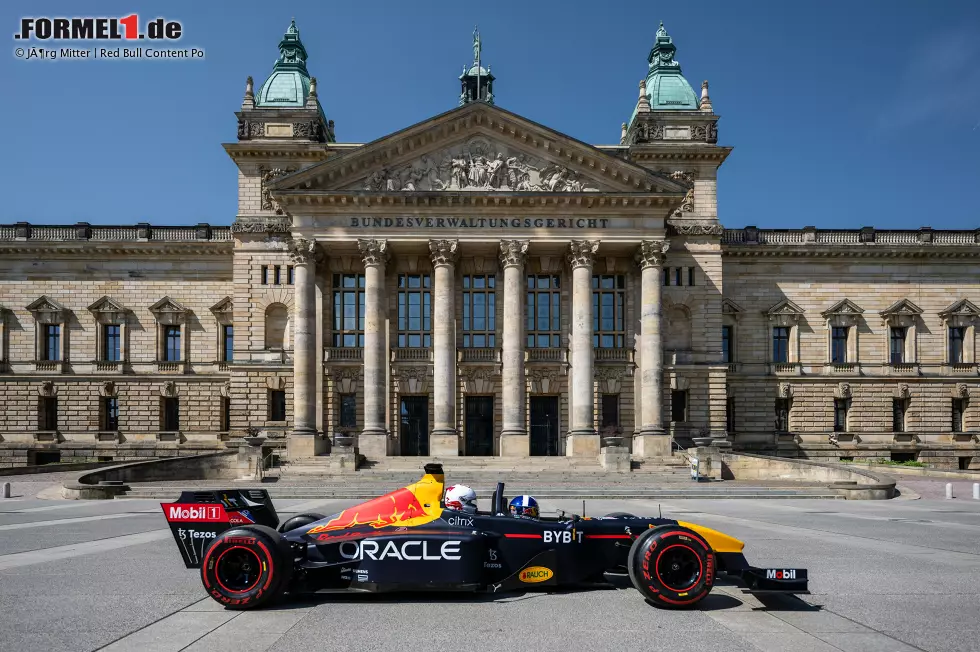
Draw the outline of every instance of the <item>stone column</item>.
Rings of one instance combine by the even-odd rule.
[[[359,452],[369,459],[378,459],[388,455],[388,433],[386,427],[386,366],[387,362],[385,328],[386,321],[385,290],[385,270],[387,259],[387,240],[359,239],[358,244],[365,268],[365,311],[363,395],[364,409],[364,426],[358,441]]]
[[[293,430],[287,441],[287,449],[290,459],[310,457],[326,451],[326,442],[317,435],[316,423],[317,349],[315,340],[316,328],[315,281],[316,242],[305,239],[294,239],[290,245],[290,255],[294,268],[293,334],[293,363],[294,367],[293,402],[294,415]]]
[[[500,264],[503,269],[504,283],[502,353],[502,428],[500,444],[500,456],[525,457],[529,455],[529,439],[526,427],[526,386],[524,356],[525,352],[524,337],[524,308],[525,290],[524,269],[529,240],[506,240],[500,242]]]
[[[434,271],[433,332],[433,379],[434,425],[430,439],[430,454],[434,456],[458,456],[459,444],[456,426],[456,392],[457,380],[455,337],[455,264],[459,240],[430,240],[429,245]]]
[[[599,438],[594,426],[594,396],[592,294],[591,280],[593,264],[599,241],[595,240],[572,240],[568,260],[572,270],[572,316],[570,346],[570,365],[573,372],[570,395],[571,409],[569,428],[566,444],[566,455],[575,457],[598,456],[600,445]]]
[[[634,454],[641,457],[670,456],[671,452],[670,438],[664,430],[662,423],[662,382],[663,372],[661,330],[661,298],[662,272],[665,254],[670,244],[665,241],[654,241],[644,240],[641,244],[635,258],[641,269],[641,327],[642,333],[640,359],[641,390],[637,401],[643,405],[640,431],[634,442]]]

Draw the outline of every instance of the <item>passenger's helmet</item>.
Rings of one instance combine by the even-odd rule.
[[[474,490],[466,485],[452,485],[446,490],[445,497],[445,505],[447,509],[475,511],[477,507],[477,498]]]
[[[526,516],[536,518],[540,515],[537,501],[532,497],[528,495],[524,495],[513,498],[509,504],[510,512],[517,516]]]

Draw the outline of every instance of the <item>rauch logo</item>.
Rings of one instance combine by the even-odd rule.
[[[547,580],[552,578],[554,574],[553,571],[544,567],[537,566],[527,568],[521,571],[519,575],[520,581],[526,583],[534,583],[547,581]]]
[[[225,522],[227,518],[221,506],[217,505],[192,505],[185,504],[181,505],[169,505],[167,509],[167,521],[221,522]]]

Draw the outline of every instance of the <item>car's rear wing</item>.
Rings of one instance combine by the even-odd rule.
[[[275,528],[279,523],[278,515],[266,490],[250,489],[184,491],[175,503],[160,503],[186,567],[199,569],[205,548],[219,534],[238,525],[260,524]]]

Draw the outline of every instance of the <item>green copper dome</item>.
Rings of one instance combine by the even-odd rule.
[[[293,19],[279,45],[280,54],[274,65],[273,71],[255,95],[255,107],[303,107],[310,92],[310,77],[306,67],[307,53],[300,39],[299,32]]]
[[[675,110],[698,110],[699,106],[698,98],[693,89],[681,73],[680,63],[674,59],[676,49],[662,22],[656,34],[656,41],[648,56],[649,70],[646,80],[647,95],[652,111]],[[633,118],[637,114],[634,109]]]

